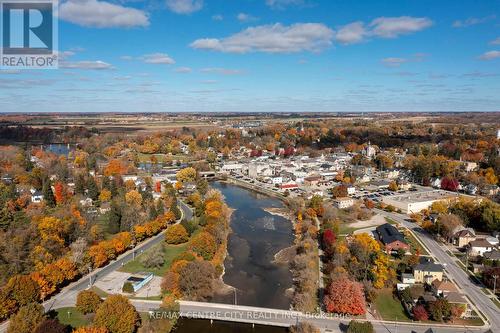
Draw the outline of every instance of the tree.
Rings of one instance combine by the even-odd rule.
[[[189,235],[184,226],[180,224],[175,224],[177,225],[170,226],[167,230],[165,236],[166,242],[169,244],[179,244],[187,242],[189,238]]]
[[[312,324],[308,322],[301,322],[296,325],[292,325],[290,328],[290,333],[320,333],[320,331],[317,327]]]
[[[183,296],[191,300],[198,301],[203,301],[208,299],[213,296],[213,280],[216,275],[215,273],[215,269],[211,263],[206,261],[193,261],[188,263],[179,270],[179,287]]]
[[[365,313],[366,307],[362,285],[360,283],[350,280],[346,277],[341,277],[331,282],[327,289],[327,293],[324,299],[325,306],[328,312],[355,315],[360,315]]]
[[[388,190],[389,188],[389,190],[394,192],[398,191],[398,185],[395,181],[391,181],[389,184]]]
[[[60,182],[56,182],[55,187],[54,185],[55,194],[54,192],[55,199],[57,204],[62,204],[65,200],[65,193],[63,184]]]
[[[30,303],[18,309],[20,310],[14,315],[10,319],[9,325],[6,333],[32,333],[35,328],[44,320],[44,311],[43,307],[39,304],[35,303]]]
[[[189,245],[189,249],[202,257],[206,260],[211,260],[216,252],[216,242],[214,237],[210,233],[203,231],[192,238]]]
[[[443,177],[441,180],[441,187],[443,190],[456,191],[457,191],[459,184],[459,183],[456,179],[449,177]]]
[[[2,320],[6,319],[13,313],[17,311],[18,307],[18,305],[16,301],[10,297],[9,293],[5,290],[4,289],[0,289],[0,320]]]
[[[93,291],[89,290],[83,290],[77,295],[76,306],[77,310],[84,314],[95,313],[100,305],[102,301],[100,297]]]
[[[140,318],[133,305],[132,306],[126,297],[119,295],[111,295],[100,305],[96,312],[94,320],[94,324],[99,327],[104,327],[111,333],[134,333],[140,322]]]
[[[136,190],[132,190],[128,192],[127,192],[125,196],[125,199],[126,203],[135,207],[140,207],[142,203],[143,200],[141,194]]]
[[[347,333],[373,333],[374,331],[373,326],[371,322],[363,322],[352,320],[351,319],[348,326]]]
[[[109,333],[109,332],[106,328],[102,327],[88,326],[84,327],[80,327],[73,331],[72,333]]]
[[[346,197],[348,194],[347,186],[342,184],[337,186],[332,189],[332,194],[335,198]]]
[[[99,199],[101,202],[105,202],[109,201],[112,197],[112,195],[111,191],[105,188],[103,188],[100,193],[99,195]]]
[[[62,324],[56,319],[51,319],[47,318],[41,322],[36,328],[33,333],[66,333],[68,332],[68,328],[67,326]]]
[[[450,317],[452,321],[461,317],[465,311],[465,305],[459,304],[452,304],[451,306],[450,313]]]
[[[40,290],[39,286],[30,276],[24,275],[16,275],[10,279],[5,287],[6,290],[15,301],[21,306],[28,305],[26,304],[38,302],[40,298]]]
[[[448,240],[452,238],[459,228],[463,226],[463,222],[461,218],[457,215],[451,214],[448,214],[444,215],[440,215],[439,218],[438,222],[441,227],[441,231],[443,236],[447,238]]]
[[[178,182],[184,183],[185,182],[191,182],[195,180],[197,174],[195,169],[191,167],[187,167],[178,171],[176,177]]]
[[[322,244],[325,251],[328,255],[332,255],[333,253],[336,240],[336,236],[333,230],[331,229],[325,229],[322,235]]]
[[[42,189],[42,193],[44,198],[44,200],[49,207],[55,207],[56,203],[56,201],[52,190],[50,184],[49,180],[45,181]]]
[[[99,196],[100,193],[96,183],[93,177],[89,177],[87,181],[87,193],[88,197],[95,201],[98,200]]]
[[[162,244],[158,244],[160,245],[154,247],[150,250],[146,252],[141,256],[140,256],[139,260],[143,266],[150,269],[155,268],[159,268],[164,265],[165,260],[165,256],[164,249]]]
[[[427,311],[423,305],[418,305],[414,307],[412,311],[413,315],[413,318],[418,321],[424,321],[428,320],[429,316],[428,312]]]
[[[429,307],[430,313],[435,321],[442,321],[446,318],[449,318],[451,314],[451,306],[449,302],[444,298],[440,298],[435,301],[431,303]]]

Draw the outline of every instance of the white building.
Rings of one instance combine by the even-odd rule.
[[[344,209],[352,207],[354,204],[354,200],[353,198],[345,197],[340,197],[342,198],[338,198],[334,199],[334,203],[336,207],[340,209]]]
[[[486,239],[477,239],[475,240],[470,242],[468,246],[468,251],[471,256],[481,256],[486,252],[492,251],[493,247],[493,245],[489,243]]]
[[[432,191],[416,192],[412,193],[398,194],[390,196],[383,197],[382,202],[388,205],[391,205],[399,209],[404,213],[410,214],[419,212],[430,207],[434,202],[441,201],[449,201],[455,199],[459,197],[458,193],[441,190],[430,190]]]

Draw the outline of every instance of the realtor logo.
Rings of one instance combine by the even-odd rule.
[[[57,68],[57,17],[55,12],[57,11],[57,2],[50,0],[34,0],[30,1],[8,0],[0,0],[1,38],[1,69],[24,69],[47,68]]]

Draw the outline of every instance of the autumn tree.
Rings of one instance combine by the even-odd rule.
[[[202,257],[206,260],[211,260],[216,252],[216,242],[214,237],[210,233],[203,231],[198,234],[192,238],[189,245],[189,249]]]
[[[413,318],[418,321],[424,321],[428,320],[429,316],[428,312],[427,311],[423,305],[416,305],[412,310]]]
[[[335,198],[346,197],[348,194],[347,186],[342,184],[337,186],[332,189],[332,194],[334,197]]]
[[[10,279],[5,287],[5,289],[12,299],[13,299],[21,306],[28,305],[26,304],[38,302],[40,298],[40,290],[39,286],[30,276],[24,275],[16,275]]]
[[[65,194],[64,186],[62,182],[56,182],[54,188],[54,192],[55,200],[57,204],[61,204],[65,201],[66,197],[66,192]]]
[[[184,226],[180,224],[175,224],[177,225],[170,226],[167,230],[165,236],[166,242],[169,244],[179,244],[187,242],[189,238],[189,235]]]
[[[94,313],[96,312],[102,301],[100,297],[93,291],[89,290],[83,290],[77,295],[76,306],[77,310],[83,314]]]
[[[86,326],[84,327],[80,327],[74,330],[72,333],[111,333],[104,327]]]
[[[361,284],[357,282],[349,280],[347,277],[341,277],[333,281],[328,287],[324,300],[325,306],[328,312],[355,315],[360,315],[365,313],[366,309],[365,299],[364,297],[363,288]]]
[[[13,313],[17,311],[18,307],[18,306],[17,302],[13,299],[11,297],[4,287],[3,289],[0,289],[0,320],[2,320],[6,319]]]
[[[62,324],[56,319],[45,318],[36,328],[33,333],[66,333],[68,332],[68,328],[67,326]]]
[[[195,169],[191,167],[187,167],[178,171],[176,177],[178,182],[183,183],[187,182],[191,182],[195,181],[197,173]]]
[[[440,215],[438,221],[439,227],[440,225],[441,234],[448,239],[448,240],[452,238],[455,233],[461,228],[459,227],[463,227],[463,222],[460,217],[454,214],[447,214],[443,215]]]
[[[118,295],[111,295],[100,305],[95,314],[94,325],[100,327],[104,327],[111,333],[134,333],[138,326],[139,326],[140,320],[139,316],[134,307],[125,296]]]
[[[10,319],[9,325],[6,333],[32,333],[35,328],[44,320],[44,310],[41,304],[34,303],[30,303],[18,309],[20,310],[14,315]]]
[[[451,306],[449,302],[445,299],[443,298],[438,298],[438,299],[430,303],[429,310],[429,311],[435,321],[442,321],[445,319],[450,317],[451,313]]]

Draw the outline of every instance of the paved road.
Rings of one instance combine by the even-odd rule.
[[[484,315],[486,315],[490,323],[492,332],[500,332],[500,309],[492,302],[490,298],[483,294],[481,287],[475,284],[464,270],[457,265],[455,257],[450,256],[442,246],[428,233],[416,224],[410,221],[407,215],[395,213],[389,213],[384,211],[378,210],[379,213],[392,219],[400,223],[407,228],[413,231],[416,236],[420,239],[434,257],[441,263],[445,265],[445,270],[448,276],[452,278],[465,295],[467,295],[469,298]]]
[[[341,328],[348,324],[351,319],[344,319],[336,317],[330,317],[322,315],[307,315],[301,312],[273,309],[244,306],[235,306],[227,304],[208,303],[180,301],[180,314],[185,317],[210,319],[228,321],[286,327],[305,321],[312,323],[324,332],[341,332]],[[446,325],[432,325],[413,323],[399,323],[383,321],[371,321],[377,333],[422,333],[427,332],[431,327],[434,333],[480,332],[485,329],[477,328],[467,328],[450,327]],[[161,302],[136,300],[132,302],[139,311],[146,312],[150,310],[156,310]]]
[[[110,263],[106,266],[95,270],[64,288],[50,299],[43,303],[44,308],[48,311],[59,308],[75,306],[77,294],[81,291],[87,289],[92,281],[92,286],[97,280],[101,279],[110,273],[117,270],[129,261],[133,260],[135,256],[140,254],[163,241],[165,230],[136,246],[135,248],[126,252]],[[178,202],[183,214],[188,220],[192,218],[193,214],[191,209],[183,202],[179,200]],[[8,326],[8,322],[0,323],[0,333],[6,332]]]

